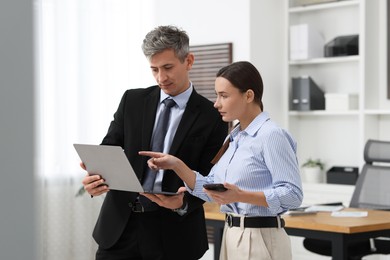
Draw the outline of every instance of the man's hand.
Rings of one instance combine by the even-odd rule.
[[[186,189],[185,187],[180,187],[178,190],[178,194],[176,195],[170,196],[158,194],[142,193],[140,194],[146,197],[160,206],[163,207],[170,209],[177,209],[183,206],[184,200],[183,200]]]
[[[98,196],[102,194],[106,193],[110,190],[109,189],[107,185],[103,184],[105,180],[99,175],[90,175],[88,174],[83,178],[82,183],[83,185],[85,190],[92,196]],[[80,165],[82,169],[86,170],[85,166],[81,161]]]

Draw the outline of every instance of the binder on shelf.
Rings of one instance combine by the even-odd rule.
[[[324,93],[312,79],[311,77],[307,76],[292,78],[292,88],[291,105],[290,109],[300,111],[321,110],[325,110],[325,97]]]
[[[309,24],[299,24],[290,26],[290,60],[302,60],[314,58],[323,57],[323,50],[324,42],[323,38],[318,31],[314,30]]]

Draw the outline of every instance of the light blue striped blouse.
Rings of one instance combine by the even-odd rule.
[[[203,185],[206,183],[231,183],[246,191],[263,191],[269,207],[264,207],[240,202],[222,205],[220,210],[225,213],[233,213],[246,216],[276,216],[292,208],[300,207],[303,197],[302,187],[299,170],[299,166],[296,155],[296,143],[288,132],[277,126],[274,122],[270,120],[268,113],[262,112],[255,118],[245,130],[241,131],[239,125],[229,134],[230,142],[229,147],[217,164],[215,164],[208,176],[205,177],[196,172],[196,183],[193,191],[187,187],[190,193],[206,201],[212,201],[203,191]]]

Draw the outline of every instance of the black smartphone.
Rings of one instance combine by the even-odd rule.
[[[208,190],[218,191],[222,192],[227,190],[227,188],[221,183],[213,183],[211,184],[204,184],[203,187]]]

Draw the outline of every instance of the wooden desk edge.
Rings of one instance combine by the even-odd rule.
[[[354,233],[374,231],[390,229],[390,212],[377,210],[347,208],[348,211],[368,211],[368,217],[357,218],[349,217],[331,217],[329,212],[321,212],[314,215],[291,216],[283,215],[282,216],[286,223],[286,228],[293,228],[340,233]],[[220,208],[217,204],[208,202],[204,204],[205,216],[206,220],[210,220],[225,221],[225,215],[220,212]],[[319,222],[316,220],[323,220],[323,222]],[[351,222],[356,224],[351,224]]]

